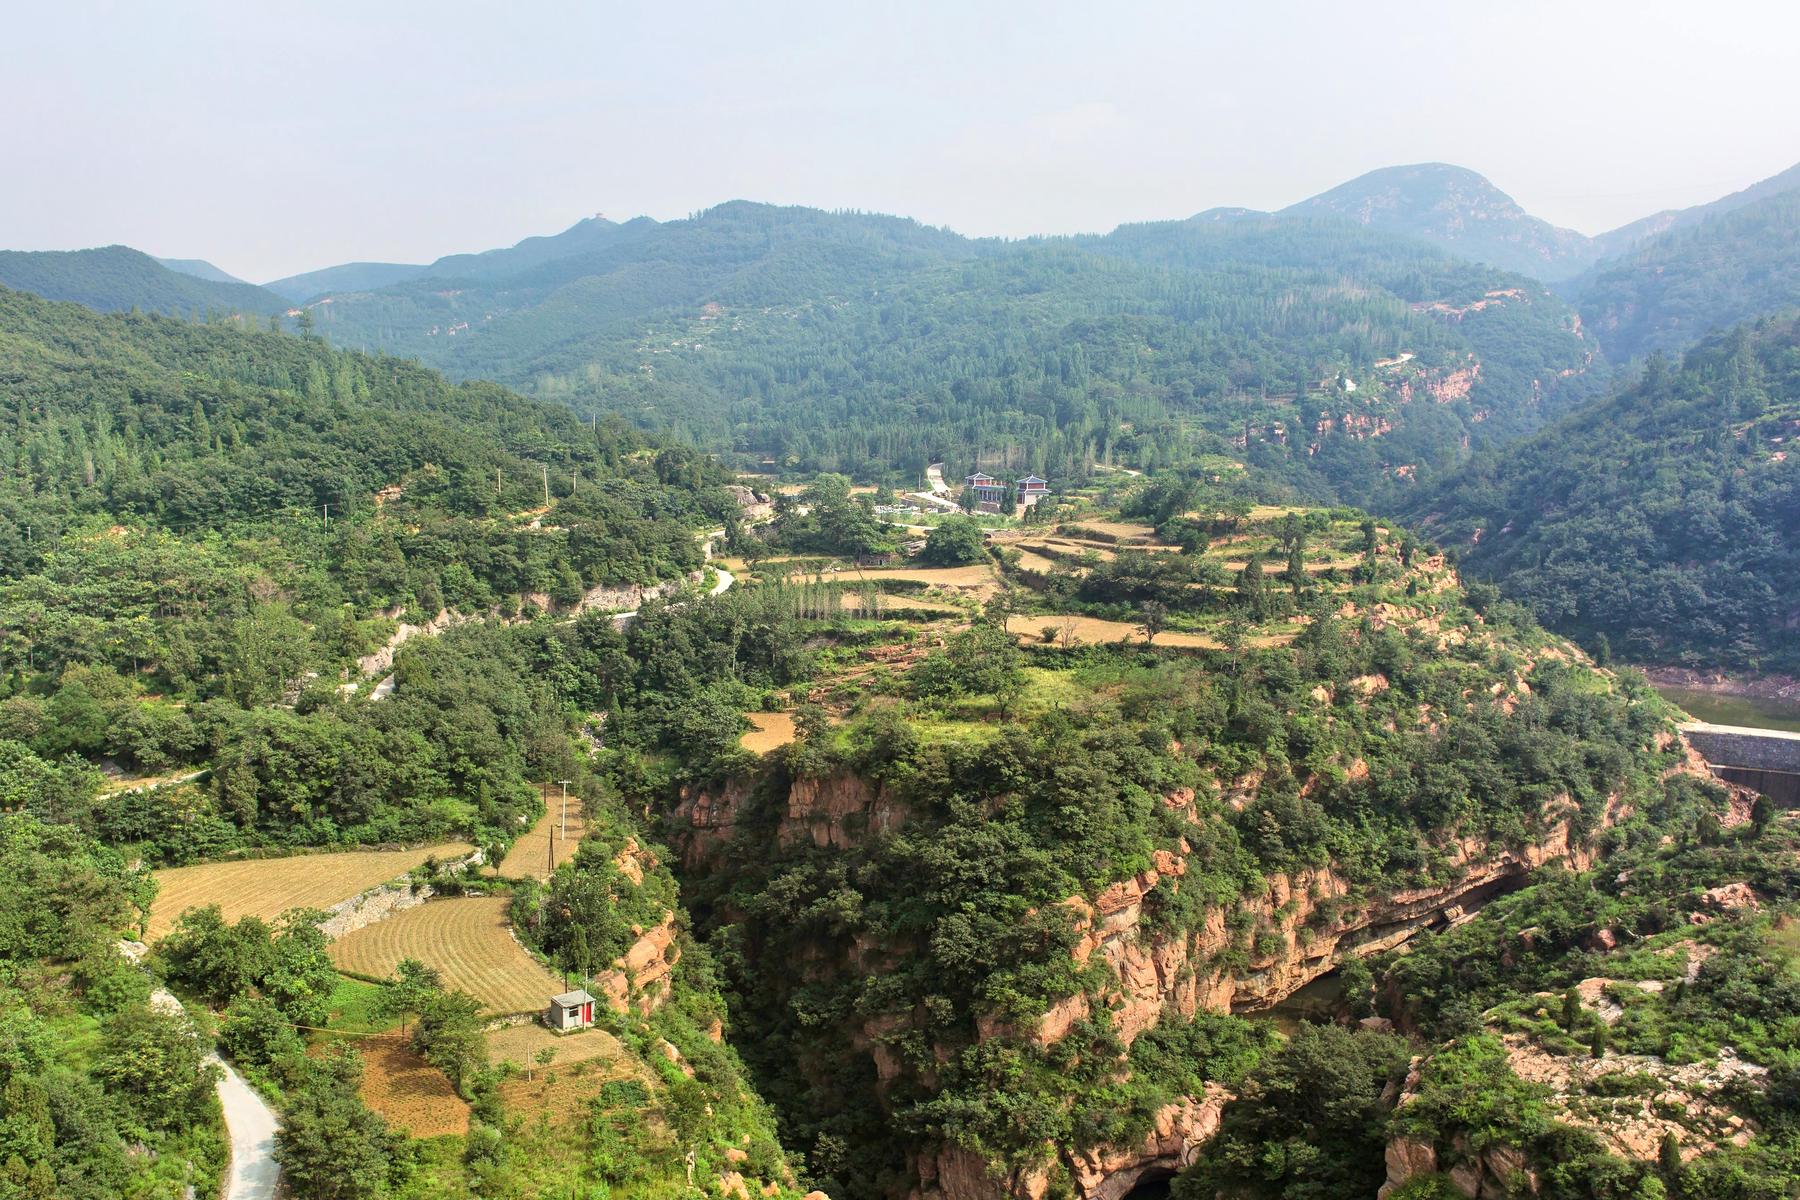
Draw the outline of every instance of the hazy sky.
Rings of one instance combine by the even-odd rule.
[[[894,212],[981,236],[1104,230],[1124,221],[1185,216],[1213,205],[1280,207],[1380,165],[1442,159],[1480,170],[1536,214],[1589,233],[1736,189],[1800,161],[1800,4],[1789,2],[1282,2],[789,4],[773,0],[639,4],[367,0],[0,3],[0,248],[62,248],[123,242],[162,256],[201,257],[256,281],[352,259],[419,261],[556,231],[585,215],[677,217],[731,198]]]

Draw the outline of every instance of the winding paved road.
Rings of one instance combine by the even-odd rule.
[[[231,1144],[229,1171],[222,1200],[276,1200],[282,1173],[274,1157],[274,1144],[278,1121],[273,1111],[227,1062],[214,1055],[211,1060],[222,1068],[223,1073],[217,1088]]]
[[[204,1061],[220,1068],[221,1075],[216,1088],[230,1145],[230,1162],[221,1200],[277,1200],[281,1176],[279,1165],[274,1158],[274,1141],[279,1122],[275,1114],[229,1063],[215,1052],[207,1054]],[[182,1018],[193,1037],[199,1037],[179,1000],[164,987],[155,987],[148,1001],[152,1009]],[[119,952],[129,962],[141,966],[148,949],[143,943],[127,940],[118,943]]]
[[[933,506],[942,511],[961,512],[960,506],[948,498],[949,490],[942,476],[943,463],[934,463],[927,467],[926,475],[928,483],[928,491],[908,493],[906,498],[915,499]]]

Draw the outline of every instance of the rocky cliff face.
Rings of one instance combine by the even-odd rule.
[[[667,913],[661,922],[647,929],[634,927],[636,939],[623,956],[615,959],[611,969],[596,976],[592,984],[611,1009],[621,1013],[634,1012],[647,1016],[669,999],[672,989],[670,975],[680,956],[675,937],[674,913]]]
[[[1570,838],[1574,805],[1564,804],[1542,815],[1540,835],[1529,845],[1507,846],[1470,838],[1444,843],[1441,882],[1379,894],[1358,891],[1329,866],[1270,876],[1260,894],[1208,911],[1198,929],[1161,931],[1145,919],[1147,901],[1160,884],[1178,892],[1187,869],[1187,843],[1156,853],[1152,866],[1093,895],[1065,900],[1078,939],[1073,954],[1085,964],[1097,956],[1107,966],[1108,983],[1095,994],[1076,994],[1057,1001],[1027,1030],[990,1020],[979,1023],[982,1038],[1019,1035],[1048,1046],[1100,1006],[1127,1045],[1170,1011],[1189,1018],[1198,1011],[1241,1012],[1267,1008],[1348,960],[1390,949],[1430,926],[1459,922],[1509,883],[1553,862],[1585,870],[1594,852]],[[912,818],[908,806],[889,789],[843,771],[820,779],[799,778],[767,802],[778,807],[772,834],[778,846],[849,849]],[[1167,1177],[1187,1164],[1216,1128],[1227,1094],[1212,1089],[1159,1112],[1155,1130],[1143,1145],[1084,1152],[1063,1148],[1057,1157],[1082,1200],[1117,1200],[1144,1179]],[[1043,1169],[995,1175],[980,1154],[944,1145],[917,1158],[915,1200],[1039,1200],[1050,1182]],[[674,814],[684,861],[692,871],[717,865],[741,825],[755,788],[736,779],[720,787],[687,791]],[[854,1045],[870,1055],[883,1092],[907,1069],[889,1045],[913,1026],[907,1013],[869,1018],[849,1036]],[[862,973],[878,972],[894,948],[857,944],[846,948],[847,965]],[[1163,799],[1169,808],[1200,820],[1193,792],[1180,791]],[[1615,805],[1606,815],[1607,824],[1624,815]]]
[[[1168,1105],[1157,1113],[1152,1131],[1139,1146],[1085,1151],[1060,1150],[1057,1158],[1082,1200],[1120,1200],[1141,1183],[1170,1178],[1194,1162],[1204,1144],[1218,1131],[1224,1106],[1232,1096],[1222,1088],[1209,1087],[1204,1096]],[[1050,1168],[1020,1169],[996,1176],[987,1160],[976,1153],[956,1147],[944,1147],[920,1157],[917,1163],[919,1184],[912,1194],[913,1200],[993,1200],[997,1197],[1042,1200],[1050,1194]]]
[[[1264,932],[1242,966],[1229,954],[1235,942],[1226,909],[1212,908],[1198,931],[1169,935],[1148,930],[1141,920],[1147,896],[1166,878],[1178,889],[1187,862],[1181,853],[1159,852],[1151,869],[1114,884],[1092,900],[1069,899],[1081,937],[1074,954],[1084,962],[1099,953],[1116,981],[1097,1001],[1112,1011],[1113,1023],[1127,1044],[1156,1023],[1166,1006],[1188,1018],[1201,1009],[1222,1012],[1266,1009],[1344,962],[1392,949],[1425,928],[1464,921],[1478,904],[1511,881],[1554,862],[1579,870],[1593,864],[1593,849],[1570,842],[1571,805],[1547,815],[1544,834],[1530,846],[1508,847],[1468,838],[1445,845],[1449,873],[1441,883],[1373,896],[1353,896],[1349,881],[1329,867],[1270,876],[1263,892],[1240,903],[1234,920]],[[1031,1036],[1050,1044],[1089,1013],[1092,1000],[1074,995],[1050,1008]],[[1191,807],[1191,794],[1168,797],[1170,807]],[[1622,814],[1609,811],[1608,824]]]

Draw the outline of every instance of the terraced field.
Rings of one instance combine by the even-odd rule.
[[[579,797],[568,797],[566,819],[561,794],[553,791],[546,799],[546,814],[516,840],[501,863],[498,874],[507,879],[548,878],[558,866],[572,859],[587,831]]]
[[[987,564],[961,567],[877,569],[867,569],[856,573],[856,579],[909,581],[967,592],[983,599],[997,590],[997,580],[993,568]]]
[[[1142,643],[1144,635],[1141,626],[1121,621],[1108,620],[1086,616],[1033,614],[1008,617],[1007,631],[1027,641],[1037,642],[1044,640],[1042,634],[1045,627],[1055,627],[1059,644],[1072,636],[1074,644],[1115,643],[1125,638]],[[1165,631],[1156,636],[1155,645],[1215,649],[1222,646],[1217,639],[1199,634]]]
[[[929,597],[906,594],[884,594],[879,595],[878,610],[884,614],[892,612],[929,612],[956,615],[966,615],[965,610],[950,602]],[[847,592],[841,598],[842,610],[848,613],[859,613],[870,610],[862,594]]]
[[[508,898],[499,895],[436,900],[401,912],[385,920],[350,933],[330,946],[331,959],[341,970],[382,980],[391,977],[401,960],[411,957],[439,971],[450,984],[478,998],[489,1012],[502,1014],[535,1011],[543,1007],[550,996],[565,990],[562,981],[532,958],[514,938],[507,919]]]
[[[217,903],[228,922],[252,915],[268,921],[291,908],[305,907],[325,909],[403,875],[432,857],[440,861],[463,858],[475,848],[463,843],[449,843],[409,850],[305,854],[273,859],[245,860],[172,868],[154,872],[159,888],[147,927],[151,941],[166,935],[182,912]]]

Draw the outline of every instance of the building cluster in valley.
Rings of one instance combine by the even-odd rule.
[[[970,506],[973,511],[999,513],[1010,491],[1017,508],[1022,510],[1033,506],[1050,493],[1049,481],[1033,474],[1014,480],[1011,484],[979,470],[965,477],[964,484],[966,491],[973,497]]]

